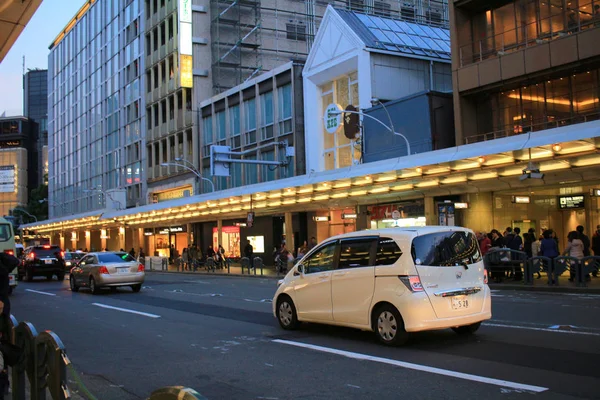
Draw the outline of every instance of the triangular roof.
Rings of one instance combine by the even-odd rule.
[[[393,18],[386,18],[353,11],[335,8],[329,5],[326,11],[305,64],[304,73],[310,75],[314,71],[334,60],[342,61],[348,57],[354,55],[361,50],[376,52],[396,53],[405,57],[437,60],[441,62],[450,62],[450,39],[449,30],[441,27],[424,25]]]

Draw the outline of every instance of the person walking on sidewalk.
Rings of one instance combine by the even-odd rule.
[[[568,242],[567,246],[565,250],[562,254],[563,256],[567,255],[576,259],[581,260],[584,255],[584,244],[579,235],[578,231],[573,231],[568,234]],[[570,265],[570,276],[569,281],[572,282],[576,275],[574,268],[574,265]]]
[[[595,256],[600,256],[600,225],[597,225],[596,231],[593,236],[592,239],[592,246],[591,246]],[[596,264],[596,268],[593,272],[593,276],[597,277],[598,273],[598,267]]]

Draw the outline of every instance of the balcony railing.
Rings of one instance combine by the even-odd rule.
[[[581,10],[592,10],[592,3],[580,6],[580,11],[569,15],[574,15],[565,25],[562,14],[538,20],[532,23],[473,42],[463,45],[459,47],[459,57],[460,67],[483,61],[490,58],[494,58],[505,54],[541,44],[595,27],[600,27],[600,16],[595,16],[590,13]],[[559,17],[560,21],[556,22]]]
[[[600,119],[600,113],[596,111],[592,113],[574,116],[568,118],[542,122],[537,123],[533,122],[526,124],[519,125],[515,132],[515,124],[508,125],[503,129],[487,133],[470,136],[464,138],[464,144],[469,144],[513,136],[549,129],[575,124],[588,122]]]

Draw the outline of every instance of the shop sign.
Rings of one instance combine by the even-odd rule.
[[[342,111],[341,107],[336,104],[332,103],[333,104],[329,104],[325,110],[324,117],[324,125],[327,132],[332,134],[336,132],[340,128],[342,121],[342,116],[340,112]]]
[[[397,220],[405,218],[425,216],[424,207],[424,203],[419,201],[409,202],[401,204],[395,204],[375,206],[370,207],[371,220],[383,220],[392,219]]]
[[[180,189],[171,190],[154,194],[153,195],[153,202],[159,202],[186,197],[186,192],[190,193],[190,188],[178,188]],[[156,196],[156,201],[154,201],[154,196]]]
[[[454,203],[454,205],[455,209],[467,209],[469,208],[469,204],[466,202],[456,202],[458,203]]]
[[[590,195],[594,197],[600,197],[600,189],[590,189]]]
[[[9,165],[7,166],[0,166],[0,193],[11,193],[15,191],[15,165]]]
[[[147,236],[153,236],[154,234],[154,229],[152,228],[145,228],[144,231],[144,235]]]
[[[559,199],[559,209],[569,209],[584,208],[584,195],[577,195],[573,196],[559,196],[558,201]]]
[[[355,213],[342,213],[342,219],[355,219],[357,218],[357,214]]]
[[[314,216],[313,219],[316,222],[326,222],[330,220],[330,217],[328,216]]]
[[[186,227],[184,226],[175,226],[171,227],[167,227],[159,228],[158,233],[158,234],[162,234],[177,233],[186,232]]]
[[[240,227],[247,227],[247,223],[245,222],[237,222],[233,224],[235,225],[233,226]]]
[[[246,223],[247,227],[251,227],[253,226],[253,222],[255,218],[255,213],[253,212],[248,212],[247,217],[247,221]]]
[[[223,226],[221,229],[222,233],[231,234],[239,234],[240,232],[240,230],[238,226]],[[218,232],[218,228],[217,227],[213,227],[213,233],[217,233]]]
[[[530,196],[512,196],[512,203],[519,204],[529,204],[530,202]]]

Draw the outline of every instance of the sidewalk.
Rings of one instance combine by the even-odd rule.
[[[500,283],[489,281],[490,288],[494,290],[510,290],[563,293],[581,293],[600,294],[600,277],[591,277],[591,281],[586,283],[587,287],[578,287],[575,282],[568,282],[568,273],[564,273],[559,279],[559,285],[548,285],[546,272],[541,272],[541,279],[536,279],[535,275],[533,285],[526,285],[521,281],[515,281],[510,278],[506,278]],[[249,275],[247,269],[242,270],[240,264],[232,264],[229,273],[227,269],[218,269],[209,272],[204,268],[197,271],[182,270],[174,265],[169,265],[167,270],[153,269],[146,272],[165,272],[204,276],[208,275],[241,277],[258,277],[276,279],[281,278],[286,274],[277,274],[275,267],[269,266],[264,266],[261,274],[260,268],[255,273],[253,269]]]

